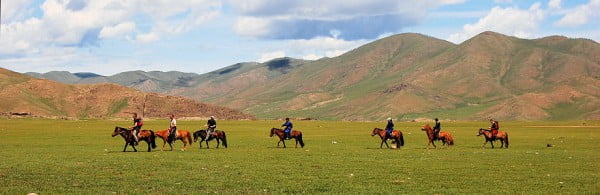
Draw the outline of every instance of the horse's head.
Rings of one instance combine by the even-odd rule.
[[[379,132],[383,129],[375,128],[374,128],[371,135],[372,136],[379,134]]]
[[[432,130],[430,126],[428,125],[430,124],[425,124],[422,128],[421,130],[423,131],[427,131]]]
[[[483,135],[484,131],[483,133],[484,129],[480,128],[478,132],[477,136],[479,136]]]
[[[270,132],[269,138],[270,137],[272,137],[274,135],[275,131],[275,130],[279,130],[276,128],[272,128]]]
[[[112,137],[114,137],[120,134],[120,127],[116,126],[112,134]]]
[[[194,142],[198,142],[197,141],[199,137],[204,137],[201,135],[203,131],[205,132],[206,130],[199,130],[193,133],[194,141]]]

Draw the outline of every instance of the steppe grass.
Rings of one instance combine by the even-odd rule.
[[[124,143],[121,137],[110,137],[114,126],[130,126],[129,120],[88,120],[0,119],[0,182],[0,194],[25,194],[33,192],[40,194],[65,193],[81,194],[142,193],[196,194],[213,193],[237,194],[244,193],[308,193],[313,194],[328,193],[379,193],[392,194],[409,193],[442,194],[465,193],[509,193],[532,194],[556,193],[595,194],[600,193],[600,159],[599,150],[600,122],[569,121],[563,122],[500,122],[502,128],[510,133],[510,149],[482,148],[483,138],[476,136],[476,129],[488,126],[487,122],[443,122],[443,131],[449,131],[455,136],[456,145],[449,148],[426,149],[426,137],[419,127],[425,123],[397,122],[396,126],[405,134],[406,145],[400,149],[379,149],[380,138],[369,136],[373,127],[383,127],[386,122],[376,122],[294,121],[296,129],[303,131],[306,144],[305,148],[295,148],[292,141],[287,142],[288,149],[276,148],[277,139],[268,137],[269,128],[281,125],[282,121],[219,121],[219,128],[226,131],[229,144],[228,149],[214,149],[216,142],[211,142],[212,149],[199,149],[197,142],[185,152],[179,150],[183,143],[177,142],[174,151],[159,151],[163,141],[158,140],[159,149],[145,153],[146,143],[138,145],[139,152],[121,152]],[[169,121],[164,120],[146,120],[144,129],[165,130]],[[200,129],[205,122],[179,120],[179,129]]]

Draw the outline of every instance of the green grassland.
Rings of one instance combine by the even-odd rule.
[[[373,127],[383,127],[385,122],[294,121],[296,129],[303,131],[306,144],[306,148],[293,148],[293,143],[289,141],[287,149],[275,148],[277,139],[268,137],[268,129],[281,125],[282,121],[219,121],[219,128],[227,132],[229,149],[214,149],[215,141],[210,149],[199,149],[197,143],[184,152],[179,150],[182,146],[181,142],[176,143],[174,151],[159,151],[145,152],[146,144],[142,143],[138,146],[139,152],[121,152],[124,143],[121,137],[110,137],[114,126],[127,126],[131,123],[126,120],[94,120],[84,121],[33,119],[0,119],[0,155],[3,159],[0,164],[0,194],[53,193],[95,194],[124,193],[167,193],[172,194],[239,193],[384,193],[388,194],[409,193],[442,194],[465,193],[512,193],[527,194],[560,193],[593,194],[600,193],[600,158],[599,152],[600,122],[579,121],[557,122],[501,122],[502,129],[508,131],[510,136],[510,149],[498,149],[482,148],[483,138],[476,136],[476,128],[489,126],[486,122],[443,122],[443,131],[450,131],[455,137],[456,145],[450,148],[426,149],[426,137],[419,127],[425,123],[401,122],[397,123],[398,128],[405,133],[406,145],[400,149],[379,149],[379,138],[369,136]],[[165,120],[146,120],[145,129],[165,129],[169,122]],[[199,129],[205,121],[178,121],[178,129]],[[587,127],[568,127],[583,125]],[[159,138],[158,145],[163,145]]]

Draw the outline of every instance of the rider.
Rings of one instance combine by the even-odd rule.
[[[210,118],[207,123],[208,128],[207,129],[205,140],[208,140],[209,136],[213,133],[216,128],[216,123],[217,125],[215,118],[214,120],[214,116],[210,116]]]
[[[491,125],[489,130],[492,132],[492,137],[490,138],[494,141],[498,133],[499,128],[499,124],[498,121],[494,120],[495,119],[490,119],[490,121]]]
[[[134,126],[130,127],[132,135],[134,138],[137,146],[139,140],[138,139],[139,135],[139,131],[140,131],[143,124],[142,118],[140,117],[138,117],[137,113],[133,113],[133,125]]]
[[[438,119],[438,118],[433,119],[435,120],[435,125],[433,129],[434,131],[434,139],[438,139],[439,135],[439,133],[441,130],[441,124],[439,120]]]
[[[387,118],[387,120],[388,122],[385,129],[386,131],[386,136],[388,140],[391,136],[391,134],[394,129],[394,124],[391,117]]]
[[[176,133],[177,129],[176,125],[176,121],[174,117],[174,114],[170,114],[169,116],[170,120],[169,135],[168,142],[172,144],[175,140]]]
[[[285,118],[286,121],[283,125],[282,123],[282,127],[285,127],[284,132],[286,135],[286,139],[291,139],[291,133],[293,126],[293,125],[289,118]]]
[[[489,129],[485,129],[483,130],[490,131],[491,131],[491,135],[492,134],[490,139],[494,140],[495,139],[499,129],[499,126],[498,121],[493,120],[495,119],[490,119],[490,122],[491,124]]]

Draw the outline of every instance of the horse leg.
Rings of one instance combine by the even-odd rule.
[[[134,152],[137,152],[137,149],[135,147],[135,142],[131,142],[130,144],[131,146],[134,150]]]
[[[286,148],[285,140],[282,140],[283,144],[283,147]]]
[[[501,145],[500,149],[501,148],[505,147],[504,146],[504,139],[500,139]]]
[[[184,144],[183,148],[180,150],[185,151],[186,151],[187,147],[187,141],[184,140],[186,139],[182,139],[182,141]]]
[[[494,141],[493,140],[491,141],[490,142],[492,149],[494,148],[494,144],[493,143]]]
[[[207,149],[209,149],[209,144],[208,140],[205,141]]]
[[[214,140],[218,141],[217,142],[217,144],[216,148],[219,148],[220,142],[220,140],[218,138]]]
[[[296,141],[295,148],[297,148],[298,143],[298,139],[296,137],[295,139]]]
[[[151,152],[151,145],[150,141],[146,140],[146,141],[148,145],[148,150],[146,151]]]
[[[437,145],[436,147],[434,140],[432,140],[431,143],[433,146],[433,147],[437,149]]]
[[[127,147],[129,143],[126,142],[124,147],[123,152],[125,152]]]
[[[389,146],[387,142],[387,139],[385,139],[384,142],[387,148],[389,148]]]

